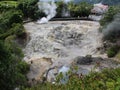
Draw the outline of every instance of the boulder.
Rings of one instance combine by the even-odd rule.
[[[92,62],[92,58],[91,55],[87,55],[86,57],[79,56],[75,58],[76,63],[78,64],[82,64],[82,65],[86,64],[90,64]]]

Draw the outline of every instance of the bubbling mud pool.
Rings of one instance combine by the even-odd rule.
[[[31,22],[24,24],[24,26],[28,34],[29,33],[30,35],[30,39],[26,46],[23,50],[25,55],[24,60],[29,63],[31,64],[30,71],[28,74],[28,78],[31,79],[40,80],[44,73],[45,75],[46,71],[53,67],[57,67],[57,69],[52,70],[46,74],[50,75],[48,76],[48,81],[51,81],[51,78],[55,78],[54,74],[53,73],[59,72],[59,70],[62,66],[66,66],[69,67],[74,61],[76,57],[81,56],[91,55],[94,57],[105,57],[105,55],[101,54],[99,50],[98,52],[98,48],[102,47],[102,35],[98,30],[100,26],[98,22],[90,21],[83,21],[78,20],[74,21],[51,21],[46,24],[38,24],[34,22]],[[86,72],[85,69],[86,69],[89,70],[94,66],[92,65],[82,66],[84,69],[83,71]],[[31,63],[32,61],[32,65]]]

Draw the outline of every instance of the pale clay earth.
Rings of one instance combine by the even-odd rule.
[[[24,24],[24,26],[27,32],[30,33],[30,39],[27,44],[25,48],[23,50],[25,54],[24,60],[29,63],[31,63],[32,60],[31,68],[30,66],[30,71],[27,76],[31,81],[31,79],[40,80],[44,73],[50,68],[56,66],[60,68],[62,66],[69,66],[73,63],[75,58],[79,56],[82,56],[91,55],[94,57],[101,57],[106,58],[106,54],[102,54],[96,49],[103,46],[102,43],[102,35],[98,30],[100,26],[98,22],[92,21],[83,21],[77,20],[75,21],[51,21],[46,24],[38,24],[34,22],[32,22]],[[93,67],[94,69],[94,65],[81,65],[82,68],[90,71]],[[59,71],[55,70],[54,70],[48,74],[49,76],[48,81],[52,80],[50,79],[56,77],[52,74]]]

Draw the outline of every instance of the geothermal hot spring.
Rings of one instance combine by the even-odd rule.
[[[86,74],[94,68],[96,60],[99,60],[97,61],[101,62],[101,67],[97,68],[96,71],[99,71],[101,68],[106,67],[112,67],[116,65],[117,64],[113,64],[113,62],[109,62],[99,57],[106,58],[106,55],[101,53],[100,47],[101,49],[102,47],[102,35],[98,30],[100,26],[98,22],[92,21],[87,21],[75,20],[73,21],[51,21],[45,24],[40,24],[33,22],[31,22],[24,24],[25,30],[26,28],[27,33],[29,33],[29,39],[23,51],[24,51],[25,55],[24,60],[30,64],[30,70],[27,76],[28,76],[29,80],[33,80],[40,81],[43,76],[47,76],[47,80],[50,81],[54,81],[55,79],[55,75],[59,73],[61,71],[65,72],[70,69],[69,68],[69,67],[76,63],[76,59],[81,60],[82,57],[83,59],[83,61],[86,59],[83,57],[92,55],[91,56],[97,58],[93,60],[93,61],[81,62],[80,64],[78,60],[79,68],[78,74],[79,73]],[[93,62],[89,64],[88,65],[89,62]]]

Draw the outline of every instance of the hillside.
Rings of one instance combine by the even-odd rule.
[[[120,0],[74,0],[75,2],[76,3],[85,1],[91,3],[100,3],[100,2],[104,4],[113,5],[119,4],[120,2]]]

